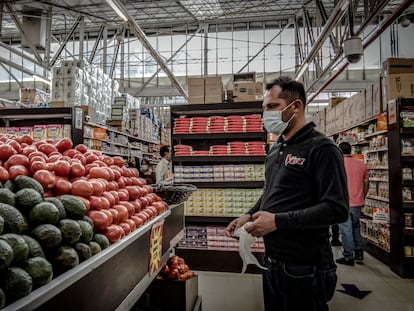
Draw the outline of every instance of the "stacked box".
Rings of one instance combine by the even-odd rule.
[[[382,69],[382,73],[384,80],[382,85],[383,93],[383,102],[386,103],[391,99],[400,98],[414,98],[414,58],[388,58],[383,64]]]
[[[263,89],[263,83],[259,82],[236,82],[233,86],[233,101],[236,102],[243,102],[262,101],[264,92]]]

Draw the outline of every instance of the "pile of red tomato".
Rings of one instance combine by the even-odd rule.
[[[41,184],[45,191],[45,197],[58,196],[68,194],[78,196],[85,204],[88,216],[94,221],[94,231],[105,234],[112,244],[120,239],[167,209],[169,205],[153,192],[152,186],[146,185],[145,179],[139,178],[137,169],[126,167],[124,159],[118,156],[112,157],[103,154],[99,151],[87,149],[86,145],[80,144],[73,148],[73,142],[68,138],[57,140],[35,141],[28,135],[18,136],[0,135],[0,182],[4,183],[21,175],[31,176]]]
[[[184,259],[176,255],[173,255],[168,259],[167,264],[163,266],[158,277],[159,279],[178,280],[185,280],[194,277],[195,273],[191,270],[190,270],[188,265],[185,263]]]

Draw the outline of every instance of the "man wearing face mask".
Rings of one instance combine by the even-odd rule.
[[[226,229],[226,234],[231,237],[236,229],[244,225],[246,230],[254,236],[264,238],[265,246],[265,265],[268,269],[263,272],[263,289],[265,310],[276,310],[280,311],[305,310],[323,311],[329,309],[327,303],[333,297],[337,280],[336,269],[329,240],[329,225],[344,222],[348,217],[348,197],[346,175],[342,153],[332,140],[314,129],[314,123],[306,123],[305,116],[306,95],[302,84],[287,77],[280,77],[267,84],[263,104],[263,119],[265,128],[270,132],[280,136],[266,156],[265,182],[263,194],[254,207],[246,214],[231,222]]]

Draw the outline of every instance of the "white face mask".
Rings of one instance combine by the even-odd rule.
[[[148,165],[141,165],[142,171],[147,171],[149,169]]]
[[[285,123],[282,119],[282,115],[283,111],[287,109],[293,102],[288,105],[282,110],[263,111],[263,118],[264,126],[268,132],[270,132],[276,135],[279,135],[283,133],[287,127],[290,121],[294,118],[295,114],[292,114],[291,118],[286,122]]]

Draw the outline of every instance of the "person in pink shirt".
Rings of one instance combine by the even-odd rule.
[[[356,159],[351,156],[351,145],[347,142],[341,142],[338,147],[343,151],[345,168],[347,176],[347,185],[349,197],[349,215],[346,222],[339,224],[343,247],[343,257],[336,260],[337,263],[353,266],[355,261],[359,262],[363,262],[363,245],[360,230],[360,217],[361,209],[364,205],[366,196],[368,189],[368,171],[363,161]]]

